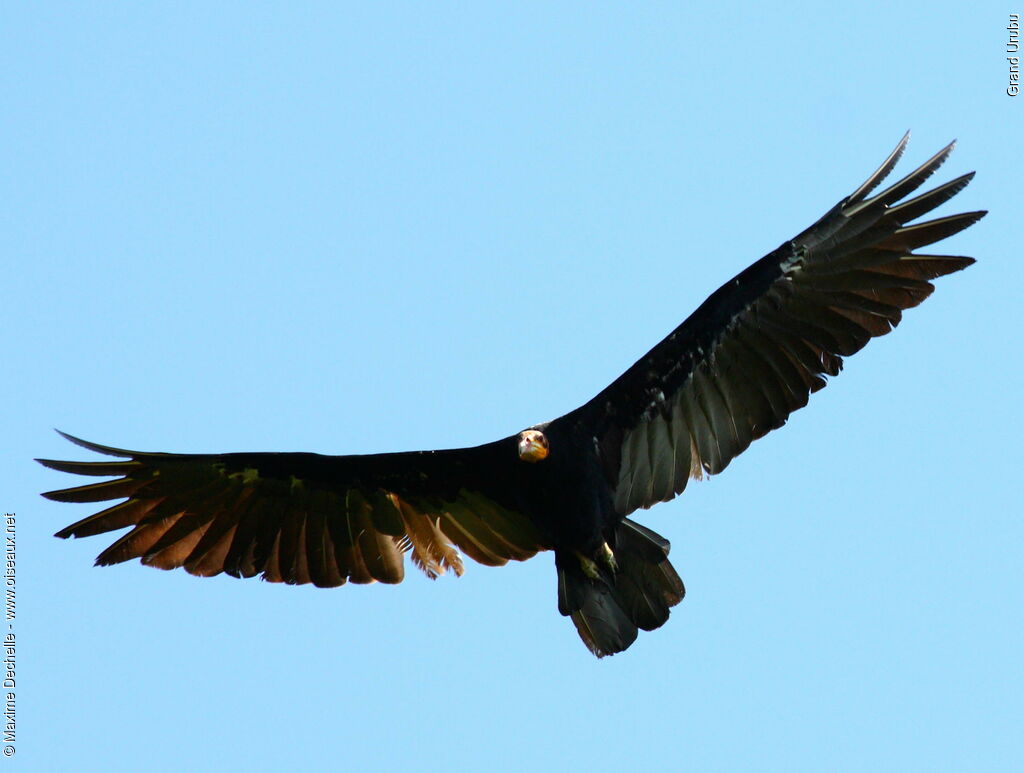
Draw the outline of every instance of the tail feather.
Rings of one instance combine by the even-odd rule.
[[[598,583],[593,586],[593,592],[587,593],[583,606],[569,615],[584,643],[598,658],[625,650],[631,645],[638,635],[637,626],[622,607],[612,590],[604,585]]]
[[[617,529],[615,537],[615,557],[618,567],[616,573],[601,565],[599,578],[590,578],[584,573],[577,557],[572,554],[556,553],[559,584],[559,612],[571,617],[582,640],[598,658],[628,649],[638,635],[638,629],[653,630],[666,623],[672,607],[681,601],[685,593],[683,583],[668,560],[669,542],[654,532],[628,519],[624,519]]]

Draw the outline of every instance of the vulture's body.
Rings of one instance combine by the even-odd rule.
[[[971,265],[972,258],[914,253],[969,226],[985,214],[973,211],[909,225],[959,192],[973,175],[965,175],[914,198],[908,198],[947,158],[951,145],[891,187],[869,197],[904,152],[906,137],[873,176],[812,226],[729,281],[673,332],[588,403],[558,419],[474,448],[355,456],[279,453],[188,455],[135,452],[68,439],[119,460],[94,462],[39,461],[59,471],[114,479],[45,494],[52,499],[71,502],[125,500],[58,532],[58,537],[85,536],[131,527],[96,559],[102,565],[134,559],[165,569],[181,567],[196,575],[261,576],[268,581],[336,586],[349,582],[401,582],[405,553],[432,578],[449,569],[462,574],[459,551],[488,566],[526,559],[543,550],[555,551],[560,612],[571,616],[584,642],[598,657],[628,648],[640,630],[660,627],[683,596],[683,585],[668,559],[668,542],[626,516],[681,493],[689,479],[720,472],[755,439],[778,427],[871,339],[886,333],[932,292],[931,280]]]

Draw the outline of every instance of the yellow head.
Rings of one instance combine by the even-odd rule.
[[[533,463],[538,462],[546,458],[549,452],[549,442],[544,433],[538,430],[526,430],[520,433],[518,441],[518,455],[521,460]]]

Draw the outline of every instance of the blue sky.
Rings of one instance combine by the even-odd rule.
[[[1004,4],[794,5],[786,12],[744,4],[648,4],[617,9],[586,3],[35,4],[8,7],[0,35],[5,258],[2,507],[17,514],[18,766],[34,770],[593,770],[1008,770],[1020,764],[1022,560],[1019,331],[1022,97],[1008,98]],[[735,273],[808,225],[870,174],[908,128],[913,133],[904,171],[955,137],[961,142],[938,180],[977,169],[977,180],[942,213],[988,207],[990,216],[943,247],[980,260],[860,355],[780,431],[756,443],[723,473],[640,518],[668,538],[689,594],[667,625],[615,658],[592,659],[557,608],[551,555],[496,570],[470,564],[465,577],[325,591],[155,571],[134,564],[92,569],[103,538],[64,542],[49,535],[90,511],[37,496],[72,480],[34,464],[31,457],[88,458],[52,432],[53,426],[101,443],[158,451],[298,450],[349,453],[474,445],[564,413],[595,394]]]

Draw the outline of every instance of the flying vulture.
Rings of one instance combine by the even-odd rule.
[[[266,581],[333,587],[347,583],[399,583],[404,577],[404,553],[432,579],[448,571],[463,574],[462,554],[491,567],[554,550],[559,612],[571,618],[586,646],[599,658],[628,649],[639,631],[660,628],[684,595],[684,586],[668,558],[669,542],[629,517],[635,510],[673,499],[691,479],[719,473],[753,441],[779,426],[842,369],[843,359],[900,323],[903,310],[919,305],[934,290],[930,280],[969,267],[973,258],[913,252],[966,229],[986,213],[978,210],[909,224],[958,194],[974,176],[970,173],[908,199],[949,156],[952,143],[887,190],[871,195],[904,153],[906,136],[873,175],[814,224],[720,287],[686,320],[593,399],[565,415],[483,445],[460,449],[343,456],[293,453],[175,454],[131,451],[64,437],[115,461],[38,461],[60,472],[114,479],[45,493],[50,500],[78,503],[124,500],[57,532],[57,537],[82,537],[129,528],[95,560],[104,566],[134,559],[165,570],[180,567],[195,575],[262,576]]]

